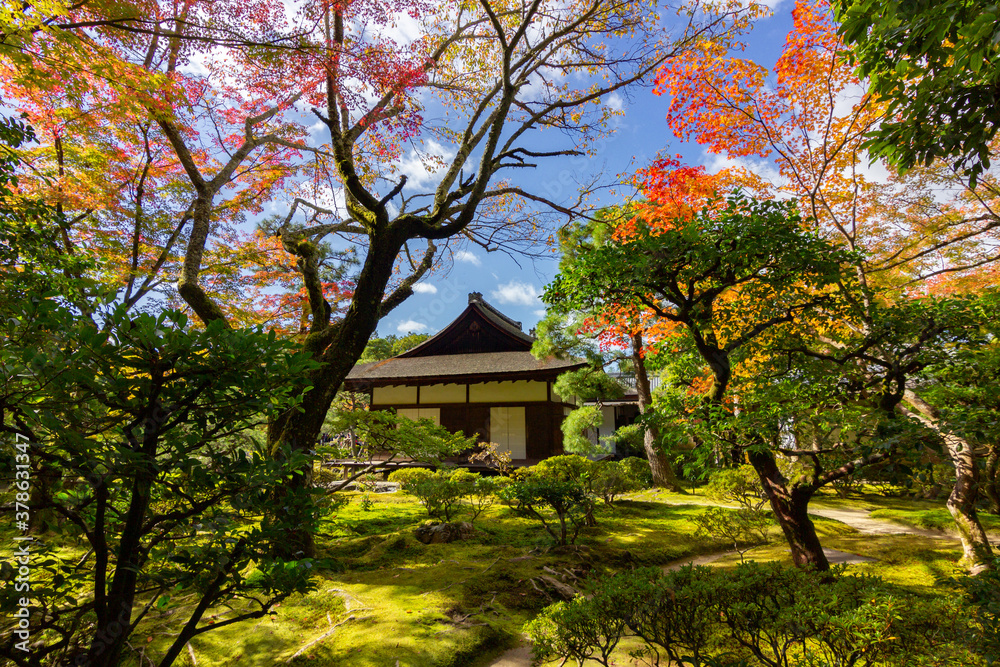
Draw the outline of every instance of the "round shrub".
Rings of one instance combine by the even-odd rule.
[[[401,488],[405,489],[410,485],[416,482],[430,478],[435,474],[431,469],[414,467],[412,468],[404,468],[391,472],[388,477],[388,481],[399,483]]]
[[[647,460],[639,457],[627,457],[618,462],[619,466],[629,485],[631,490],[637,490],[651,488],[653,484],[653,479],[649,464]]]

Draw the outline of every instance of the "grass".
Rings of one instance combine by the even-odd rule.
[[[457,667],[489,664],[493,657],[521,642],[521,626],[552,601],[533,587],[530,580],[548,569],[573,572],[585,577],[639,565],[661,565],[683,558],[726,548],[722,545],[695,538],[691,517],[702,509],[696,506],[671,506],[639,499],[622,500],[613,507],[598,506],[596,527],[583,529],[575,547],[551,549],[551,541],[537,522],[516,516],[503,506],[488,509],[476,522],[477,534],[468,541],[424,546],[413,537],[413,529],[427,518],[422,506],[403,494],[380,494],[372,511],[363,511],[356,499],[324,526],[318,557],[330,557],[339,567],[319,574],[318,591],[283,602],[272,618],[227,627],[198,636],[191,644],[198,667],[283,665],[298,651],[339,624],[328,637],[312,645],[290,664],[354,667]],[[155,653],[169,638],[154,636],[148,647]],[[195,665],[188,652],[176,664]]]
[[[647,491],[629,495],[611,507],[600,504],[597,511],[598,526],[582,530],[575,547],[552,549],[551,540],[536,521],[517,516],[501,505],[489,509],[477,520],[474,538],[449,544],[425,545],[413,538],[414,529],[428,517],[416,500],[401,494],[376,494],[374,508],[364,512],[356,496],[324,524],[318,539],[319,557],[329,559],[333,566],[318,573],[316,591],[287,599],[272,616],[210,631],[195,638],[176,664],[191,667],[266,666],[282,664],[349,667],[484,667],[503,651],[522,642],[521,627],[552,600],[532,586],[531,580],[549,570],[573,572],[583,579],[637,566],[662,566],[674,561],[727,550],[728,545],[696,537],[692,517],[703,511],[704,495]],[[915,594],[934,594],[934,580],[955,575],[961,552],[958,542],[915,536],[863,536],[839,521],[813,517],[824,546],[878,559],[876,563],[850,565],[849,572],[875,574]],[[817,505],[878,509],[875,515],[903,522],[945,511],[939,503],[863,495],[845,500],[833,497],[819,498]],[[176,632],[184,613],[152,612],[134,639],[151,657],[162,653]],[[790,562],[787,546],[775,527],[775,543],[749,551],[748,558]],[[714,561],[713,567],[731,567],[740,561],[735,553]],[[223,620],[231,610],[214,609],[215,620]]]

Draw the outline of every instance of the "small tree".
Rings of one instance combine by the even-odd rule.
[[[548,477],[531,476],[525,479],[516,481],[500,491],[501,498],[510,504],[516,504],[519,511],[537,519],[560,547],[574,543],[581,527],[584,525],[587,508],[591,505],[588,496],[580,482],[560,480]]]
[[[334,439],[330,444],[319,448],[320,452],[328,456],[340,457],[345,455],[367,464],[333,486],[332,491],[339,491],[359,477],[386,469],[395,461],[408,459],[428,463],[437,463],[444,457],[456,454],[474,446],[475,439],[452,433],[428,419],[412,420],[389,411],[362,409],[337,410],[329,416],[327,422],[332,433],[351,434],[351,438]]]
[[[759,510],[750,510],[742,508],[734,510],[718,507],[710,507],[692,519],[698,527],[697,534],[729,542],[744,562],[745,553],[755,546],[767,542],[770,523],[766,514]]]
[[[279,561],[270,554],[289,526],[281,522],[257,523],[273,492],[293,470],[310,462],[301,455],[289,457],[285,465],[270,457],[254,426],[299,402],[304,384],[298,379],[314,364],[268,332],[226,329],[221,322],[188,331],[184,314],[171,310],[155,316],[129,314],[124,307],[93,306],[100,328],[50,299],[33,298],[12,306],[17,316],[3,320],[7,342],[0,353],[5,392],[0,398],[2,429],[25,443],[23,458],[42,461],[59,474],[50,484],[49,508],[62,520],[62,532],[84,542],[87,553],[37,544],[31,556],[38,572],[31,581],[31,651],[19,649],[15,623],[0,628],[0,655],[23,667],[57,664],[120,665],[126,658],[130,638],[145,619],[163,612],[180,620],[157,664],[170,666],[190,639],[207,631],[264,615],[289,594],[309,589],[310,561]],[[202,622],[207,610],[229,604],[234,613],[221,623]],[[315,514],[310,493],[285,495],[285,502]],[[19,604],[13,587],[6,587],[2,602],[5,612]],[[38,336],[21,337],[24,328],[32,328]]]
[[[579,407],[566,416],[561,425],[563,436],[563,449],[567,452],[584,456],[599,456],[609,454],[608,449],[604,443],[594,443],[587,434],[591,432],[597,433],[600,426],[603,422],[603,416],[600,407],[592,405]]]

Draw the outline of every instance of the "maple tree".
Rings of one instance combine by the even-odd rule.
[[[881,174],[868,168],[867,137],[886,120],[886,104],[869,93],[857,77],[825,2],[798,2],[794,11],[794,27],[772,71],[729,52],[723,44],[706,44],[697,58],[669,61],[658,73],[657,93],[673,95],[667,119],[676,136],[698,140],[710,150],[747,167],[763,163],[776,172],[774,177],[749,179],[746,186],[765,196],[795,196],[818,229],[857,254],[852,268],[859,287],[839,326],[856,331],[850,340],[839,339],[839,345],[868,345],[888,307],[922,295],[960,293],[995,280],[998,193],[996,177],[986,172],[973,184],[941,161],[915,167],[904,173]],[[978,523],[962,491],[974,487],[960,482],[948,504],[959,523],[975,527]],[[986,561],[975,555],[988,549],[978,528],[962,534],[968,561],[984,567]],[[881,361],[869,367],[875,373],[870,380],[905,381],[913,377],[892,379],[881,374],[899,361],[890,347],[877,350]],[[934,423],[915,389],[911,386],[897,406]],[[968,467],[959,460],[963,449],[948,449],[959,474]]]
[[[841,270],[849,256],[803,228],[794,203],[751,200],[737,192],[724,200],[712,199],[697,213],[667,205],[666,216],[656,216],[657,207],[648,204],[616,232],[617,241],[578,249],[578,261],[561,271],[546,290],[545,299],[567,308],[596,306],[597,310],[630,308],[651,313],[664,322],[672,323],[710,370],[709,382],[690,409],[694,421],[704,421],[712,431],[732,409],[727,403],[735,365],[766,335],[776,328],[796,322],[832,299],[827,289],[842,279]],[[741,443],[735,451],[746,455],[759,474],[797,564],[829,567],[802,501],[786,491],[774,454],[757,442]]]
[[[109,279],[126,284],[127,301],[139,305],[159,286],[166,300],[189,309],[202,321],[280,323],[322,367],[309,375],[312,387],[302,409],[281,415],[270,423],[270,445],[308,448],[315,442],[330,402],[380,320],[412,293],[412,286],[457,242],[479,243],[489,248],[525,248],[544,236],[537,208],[577,216],[577,206],[552,200],[521,186],[511,174],[533,167],[541,159],[580,154],[603,130],[612,110],[600,102],[610,93],[643,83],[667,57],[679,55],[706,39],[727,41],[761,11],[735,2],[682,4],[672,25],[661,21],[660,11],[638,2],[382,2],[332,3],[318,0],[290,7],[268,0],[209,2],[191,0],[181,3],[50,5],[28,10],[3,30],[4,95],[33,119],[43,146],[26,158],[40,177],[24,185],[50,198],[66,212],[65,251],[85,242],[107,248]],[[399,159],[411,153],[423,160],[438,182],[426,190],[408,187]],[[536,132],[546,127],[573,135],[571,148],[537,149]],[[248,236],[246,221],[278,201],[284,213],[265,221],[259,234]],[[292,277],[299,279],[296,299],[266,303]],[[302,534],[288,543],[309,552],[310,538]],[[404,22],[416,36],[397,29]]]
[[[589,303],[585,309],[579,302],[569,305],[543,297],[548,304],[546,315],[539,323],[537,340],[531,352],[540,358],[555,356],[574,356],[588,358],[592,367],[576,372],[588,380],[596,373],[604,377],[603,369],[614,363],[628,362],[635,377],[639,413],[647,418],[651,415],[652,393],[646,359],[647,346],[642,338],[653,321],[649,318],[639,318],[634,310],[615,302]],[[611,208],[600,211],[592,220],[564,226],[558,233],[561,252],[560,272],[573,274],[578,263],[589,261],[588,251],[607,242],[615,227],[627,216],[621,209]],[[642,426],[643,446],[655,486],[683,493],[684,489],[674,473],[662,438],[655,422],[648,419]],[[580,395],[567,380],[571,374],[562,374],[560,383],[568,385],[565,395]],[[605,387],[592,396],[605,399],[614,395]]]

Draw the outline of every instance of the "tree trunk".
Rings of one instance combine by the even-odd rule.
[[[975,506],[979,496],[979,486],[978,471],[975,453],[970,443],[952,434],[942,432],[938,425],[938,415],[936,409],[909,390],[905,394],[905,400],[917,410],[914,414],[921,422],[941,435],[955,470],[955,483],[947,502],[947,506],[955,522],[962,543],[964,556],[963,560],[970,573],[974,575],[992,568],[992,550],[985,531],[980,523]]]
[[[650,466],[654,487],[665,488],[678,493],[686,493],[680,481],[676,476],[664,451],[657,445],[660,440],[658,430],[654,425],[646,425],[644,432],[643,445]],[[646,414],[652,402],[650,383],[641,352],[643,346],[642,333],[635,333],[632,337],[632,354],[635,370],[638,404],[640,414]]]
[[[750,463],[758,474],[775,516],[790,547],[793,561],[797,567],[805,568],[810,567],[821,572],[829,571],[830,566],[807,510],[814,489],[810,487],[795,486],[789,491],[785,480],[781,473],[773,456],[769,453],[749,452],[748,457]]]
[[[129,633],[138,577],[145,560],[142,545],[145,523],[152,497],[152,486],[156,477],[155,460],[158,443],[160,421],[148,416],[144,421],[141,445],[133,468],[135,476],[131,485],[129,503],[122,526],[114,566],[114,575],[103,605],[98,605],[95,633],[87,654],[88,664],[114,666],[119,664]],[[146,415],[151,415],[161,409],[158,402],[150,405]],[[94,525],[95,529],[103,531],[107,528]]]
[[[379,321],[386,288],[391,277],[395,259],[405,240],[405,235],[384,233],[381,237],[373,237],[365,263],[358,279],[351,305],[342,320],[306,337],[303,347],[324,365],[311,374],[312,387],[306,392],[299,410],[291,410],[279,416],[268,426],[268,446],[273,455],[279,455],[283,447],[293,451],[308,451],[314,449],[321,433],[323,423],[338,390],[360,356]],[[317,518],[314,509],[305,497],[312,483],[312,465],[305,466],[290,478],[285,488],[276,492],[273,515],[264,518],[267,524],[277,522],[294,527],[288,529],[278,554],[286,558],[309,558],[315,555],[313,534]]]
[[[32,474],[32,484],[30,488],[30,506],[33,510],[29,517],[29,533],[34,534],[43,534],[49,530],[56,517],[54,510],[53,488],[59,481],[61,477],[60,471],[44,461],[39,461]]]
[[[995,515],[1000,515],[1000,481],[998,481],[998,471],[1000,471],[1000,446],[995,445],[990,447],[986,462],[985,473],[985,478],[982,482],[981,488],[988,499],[990,506],[989,511]]]
[[[947,506],[955,522],[962,542],[964,555],[963,560],[972,575],[991,569],[993,553],[986,534],[979,520],[975,505],[979,495],[979,476],[974,454],[970,444],[954,436],[948,435],[945,437],[948,453],[955,468],[956,481],[947,502]]]

